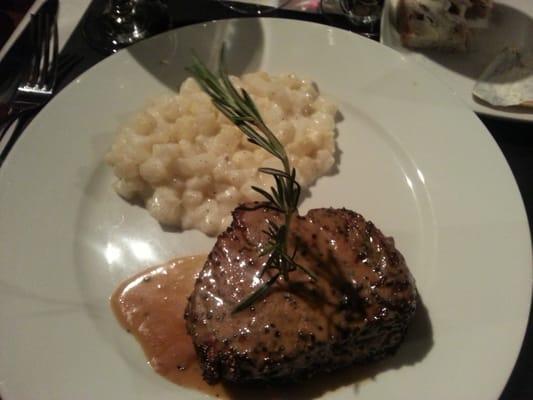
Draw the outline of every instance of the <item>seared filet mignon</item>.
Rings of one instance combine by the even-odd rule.
[[[319,277],[316,282],[299,270],[291,273],[289,283],[280,278],[267,292],[265,296],[247,309],[232,314],[235,306],[277,271],[267,271],[263,277],[258,278],[266,257],[259,254],[269,238],[264,231],[268,228],[267,220],[282,224],[282,215],[263,202],[239,206],[234,212],[232,225],[219,236],[197,280],[185,313],[188,331],[193,340],[205,380],[212,384],[220,380],[241,381],[302,378],[321,370],[331,370],[356,363],[362,363],[380,358],[394,351],[403,339],[409,321],[415,312],[417,295],[413,279],[399,251],[395,249],[393,239],[386,237],[370,222],[357,213],[344,209],[313,209],[306,216],[293,218],[291,225],[290,248],[297,248],[296,262],[314,272]]]

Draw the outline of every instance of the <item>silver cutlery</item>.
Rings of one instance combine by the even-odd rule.
[[[58,53],[57,12],[57,0],[51,0],[43,6],[37,14],[33,16],[30,24],[32,48],[34,49],[28,75],[19,85],[9,102],[0,109],[0,123],[4,123],[0,129],[0,164],[5,156],[9,144],[21,118],[35,113],[52,97],[56,83],[58,64],[57,66]]]

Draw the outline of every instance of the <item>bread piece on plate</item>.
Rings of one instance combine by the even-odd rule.
[[[483,28],[488,26],[488,22],[493,4],[491,0],[398,0],[397,17],[397,24],[403,45],[410,48],[435,48],[465,51],[471,34],[470,28]]]
[[[466,50],[469,36],[469,31],[465,19],[459,14],[461,10],[457,8],[457,14],[450,12],[450,8],[454,9],[450,1],[446,0],[400,0],[397,11],[397,23],[402,43],[405,47],[414,48],[436,48],[462,51]]]
[[[497,55],[485,69],[474,86],[473,93],[476,97],[496,107],[520,106],[527,107],[533,107],[533,51],[525,49],[506,48]]]

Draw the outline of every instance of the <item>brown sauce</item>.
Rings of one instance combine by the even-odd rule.
[[[209,394],[221,396],[223,389],[220,385],[212,386],[203,381],[191,338],[187,333],[183,316],[188,297],[192,292],[197,274],[205,263],[205,255],[172,260],[166,264],[148,269],[128,279],[117,288],[111,298],[111,306],[121,325],[139,341],[153,369],[167,379],[180,385],[196,389]]]
[[[373,375],[377,372],[376,367],[356,367],[314,378],[305,382],[273,386],[257,385],[209,385],[203,379],[191,338],[187,333],[183,316],[188,297],[192,292],[195,280],[205,261],[206,256],[194,256],[172,260],[165,264],[150,268],[130,278],[121,284],[112,295],[110,302],[115,315],[122,326],[138,340],[144,351],[149,363],[156,372],[165,378],[179,385],[194,389],[219,398],[232,399],[236,398],[273,399],[300,399],[315,398],[326,392],[349,384],[353,384]]]

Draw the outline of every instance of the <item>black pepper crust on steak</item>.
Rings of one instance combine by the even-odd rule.
[[[384,236],[374,225],[355,212],[344,209],[321,208],[309,211],[307,215],[294,217],[291,226],[290,248],[297,244],[296,262],[314,272],[319,277],[316,282],[299,270],[291,273],[288,283],[281,278],[270,288],[265,296],[247,309],[233,314],[234,307],[276,271],[269,271],[259,280],[259,275],[266,257],[258,256],[269,239],[263,231],[267,228],[267,219],[282,224],[282,215],[264,203],[253,203],[239,206],[234,212],[232,225],[219,236],[196,282],[185,312],[187,329],[193,340],[205,380],[212,384],[222,380],[238,382],[261,380],[287,380],[305,378],[317,371],[332,370],[348,365],[376,360],[394,351],[400,344],[416,308],[417,293],[413,279],[401,254],[395,249],[393,239]]]

